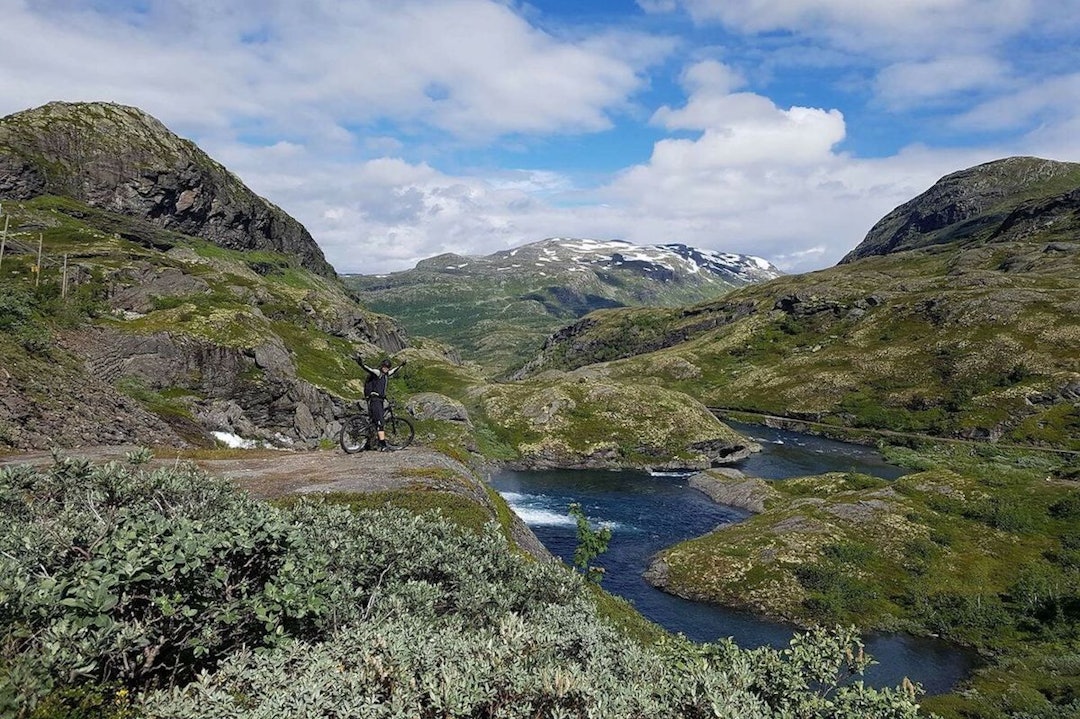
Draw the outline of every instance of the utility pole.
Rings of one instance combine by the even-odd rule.
[[[62,274],[62,299],[66,299],[67,277],[68,258],[68,254],[65,253],[64,258]]]
[[[8,225],[10,216],[5,216],[5,220],[3,233],[0,236],[0,267],[2,267],[2,263],[6,246],[6,240],[8,232]]]
[[[42,255],[43,239],[43,233],[39,233],[39,245],[37,259],[37,263],[34,270],[36,275],[35,282],[35,288],[39,286],[41,274]]]

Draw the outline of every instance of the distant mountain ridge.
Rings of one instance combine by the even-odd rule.
[[[763,258],[701,249],[681,244],[639,245],[624,241],[571,238],[550,238],[486,256],[470,257],[449,253],[420,261],[413,270],[378,276],[346,275],[345,283],[357,290],[366,305],[399,318],[411,334],[429,337],[455,345],[467,357],[499,371],[509,369],[537,350],[545,337],[566,323],[598,309],[640,306],[676,306],[717,297],[735,288],[781,276],[781,272]]]
[[[532,262],[542,277],[545,264],[562,263],[572,267],[576,264],[583,270],[588,268],[625,269],[635,270],[658,281],[689,282],[683,275],[701,275],[704,282],[719,281],[738,285],[775,278],[782,273],[770,263],[758,257],[700,249],[682,244],[637,245],[623,240],[604,240],[556,237],[530,243],[514,249],[500,251],[484,257],[458,257],[468,263],[479,263],[483,267],[503,271],[522,268],[525,262]],[[440,266],[439,257],[419,262],[417,268],[435,268]],[[464,269],[469,264],[460,264],[455,267],[443,265],[443,269]]]

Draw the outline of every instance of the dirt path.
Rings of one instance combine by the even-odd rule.
[[[365,452],[349,455],[338,449],[313,451],[238,450],[223,452],[219,455],[190,457],[182,453],[169,456],[169,450],[161,450],[150,463],[154,468],[184,462],[192,462],[211,475],[230,480],[256,497],[267,498],[292,493],[331,492],[364,492],[388,490],[423,484],[442,484],[449,475],[472,479],[474,475],[464,465],[440,453],[421,447],[412,447],[396,452]],[[63,456],[89,459],[95,462],[124,461],[126,453],[137,448],[133,446],[106,446],[62,450]],[[30,464],[37,467],[48,467],[54,460],[49,451],[0,455],[0,467],[15,464]]]
[[[424,489],[455,493],[486,508],[494,519],[500,515],[481,478],[462,463],[428,448],[415,446],[396,452],[365,452],[349,455],[339,449],[312,451],[236,450],[215,451],[208,456],[161,449],[149,465],[154,468],[192,462],[208,474],[228,480],[257,498],[266,499],[285,495],[331,492],[372,492],[399,489]],[[125,455],[138,448],[134,446],[104,446],[62,450],[62,456],[88,459],[96,463],[125,460]],[[525,551],[542,560],[551,560],[552,556],[519,517],[512,515],[509,528],[513,541]],[[26,463],[42,469],[54,462],[51,451],[0,455],[0,467]]]

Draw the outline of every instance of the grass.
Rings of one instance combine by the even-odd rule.
[[[761,515],[665,551],[673,592],[707,598],[806,624],[854,623],[858,626],[936,635],[979,650],[989,660],[959,693],[926,701],[926,707],[950,719],[1000,719],[1023,708],[1039,717],[1062,716],[1060,706],[1080,697],[1080,659],[1072,663],[1080,637],[1080,529],[1080,462],[1060,455],[941,444],[916,448],[887,447],[887,458],[917,470],[890,484],[858,475],[832,475],[772,482],[782,495]],[[874,505],[889,507],[866,521],[842,518],[841,512]]]
[[[404,509],[419,515],[436,512],[448,520],[468,531],[481,534],[485,525],[493,519],[486,508],[455,493],[433,489],[418,484],[411,488],[361,493],[329,493],[317,495],[322,501],[347,506],[354,510],[374,510],[392,507]],[[274,500],[278,506],[290,506],[302,500],[300,496],[290,495]]]

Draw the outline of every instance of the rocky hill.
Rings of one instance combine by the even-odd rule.
[[[334,277],[334,271],[305,227],[276,206],[257,195],[194,144],[175,135],[154,118],[136,108],[109,103],[55,103],[0,118],[0,198],[26,200],[47,195],[64,196],[87,205],[147,221],[158,227],[201,238],[225,248],[270,250],[296,257],[303,267],[325,277]]]
[[[778,277],[782,273],[762,258],[703,250],[679,244],[639,246],[624,241],[553,238],[477,258],[446,254],[419,262],[413,270],[381,276],[348,275],[345,280],[371,308],[397,316],[412,334],[430,337],[455,345],[465,357],[498,374],[520,363],[537,350],[545,337],[563,325],[596,309],[630,306],[677,306],[720,296],[734,288]]]
[[[213,443],[210,432],[219,431],[283,445],[310,446],[332,440],[346,405],[360,395],[361,370],[351,358],[358,350],[373,356],[405,348],[405,334],[394,321],[365,309],[346,291],[303,226],[247,189],[223,167],[140,111],[108,104],[71,105],[55,103],[0,120],[0,199],[7,231],[0,283],[0,448],[39,448],[128,443],[175,445]],[[44,256],[38,267],[39,242]]]
[[[946,177],[926,193],[891,213],[842,264],[830,269],[742,288],[715,301],[680,309],[645,308],[598,311],[553,335],[521,376],[552,368],[566,370],[590,365],[610,379],[648,380],[681,390],[710,404],[848,425],[1080,448],[1080,255],[1080,166],[1014,157]]]
[[[840,262],[847,263],[864,257],[944,244],[1003,243],[1034,238],[1046,242],[1057,239],[1076,242],[1080,235],[1080,165],[1030,157],[1013,157],[984,164],[948,175],[922,194],[892,211],[871,229],[864,240]]]

